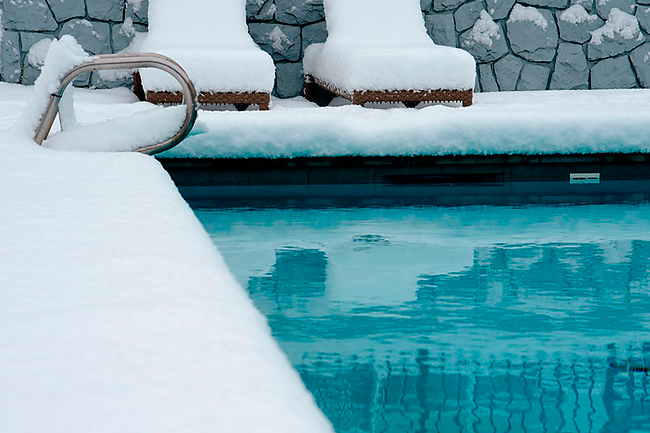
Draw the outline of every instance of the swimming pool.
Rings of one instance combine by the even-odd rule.
[[[552,431],[563,432],[650,431],[650,404],[648,374],[650,367],[650,202],[566,205],[420,206],[416,205],[346,206],[329,205],[305,206],[298,200],[283,206],[204,208],[195,210],[240,282],[268,318],[274,334],[337,432],[461,432]]]

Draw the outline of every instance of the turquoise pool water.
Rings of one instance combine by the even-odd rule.
[[[650,402],[648,376],[650,365],[650,203],[622,203],[582,205],[455,206],[277,207],[199,209],[195,210],[237,277],[269,321],[274,334],[337,432],[650,432]]]

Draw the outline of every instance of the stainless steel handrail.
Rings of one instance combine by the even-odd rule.
[[[47,108],[35,133],[35,141],[40,145],[47,137],[58,112],[59,103],[67,86],[78,76],[86,72],[104,70],[147,68],[154,68],[162,70],[173,76],[181,86],[183,94],[183,102],[187,107],[185,119],[179,131],[171,138],[163,142],[142,147],[134,151],[152,155],[173,148],[188,136],[197,118],[197,93],[188,75],[178,63],[168,57],[154,53],[134,53],[132,54],[112,54],[95,56],[90,60],[81,64],[74,68],[64,76],[57,91],[52,94]]]

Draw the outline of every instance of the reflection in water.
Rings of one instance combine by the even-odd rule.
[[[405,234],[404,218],[389,218],[376,225],[341,226],[330,221],[309,227],[295,222],[296,234],[284,226],[276,242],[268,242],[275,256],[263,271],[248,271],[247,285],[251,296],[269,319],[271,329],[338,432],[650,432],[650,405],[648,378],[650,367],[650,245],[645,229],[630,222],[626,232],[635,236],[581,236],[554,216],[545,227],[549,240],[543,234],[528,242],[520,237],[515,240],[499,235],[461,236],[454,230],[450,235]],[[231,266],[235,263],[242,226],[238,226],[237,237],[222,229],[214,239]],[[260,213],[250,212],[250,240],[260,236]],[[454,220],[466,226],[471,219],[456,208]],[[349,220],[353,210],[346,209],[339,218]],[[319,219],[305,212],[301,218]],[[613,224],[621,225],[621,218],[612,218]],[[317,242],[308,242],[310,230]],[[268,219],[278,218],[271,210]]]

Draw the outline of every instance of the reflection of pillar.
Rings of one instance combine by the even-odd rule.
[[[249,277],[248,288],[250,296],[257,300],[258,307],[268,314],[268,308],[264,303],[271,303],[271,310],[280,310],[293,307],[295,301],[306,300],[323,295],[326,287],[328,260],[325,252],[313,249],[287,248],[275,251],[276,261],[270,272],[261,277]]]
[[[562,365],[560,361],[558,361],[554,370],[554,375],[555,381],[558,387],[556,397],[556,407],[560,420],[560,425],[557,431],[564,431],[564,427],[566,426],[566,419],[562,408],[562,404],[564,400],[565,392],[562,386],[561,377],[562,379]]]
[[[417,377],[415,386],[416,388],[416,396],[421,409],[420,416],[418,421],[420,433],[424,433],[427,431],[426,424],[430,416],[430,411],[427,399],[427,380],[429,372],[429,352],[425,349],[419,349],[416,358],[416,363],[420,369]]]

